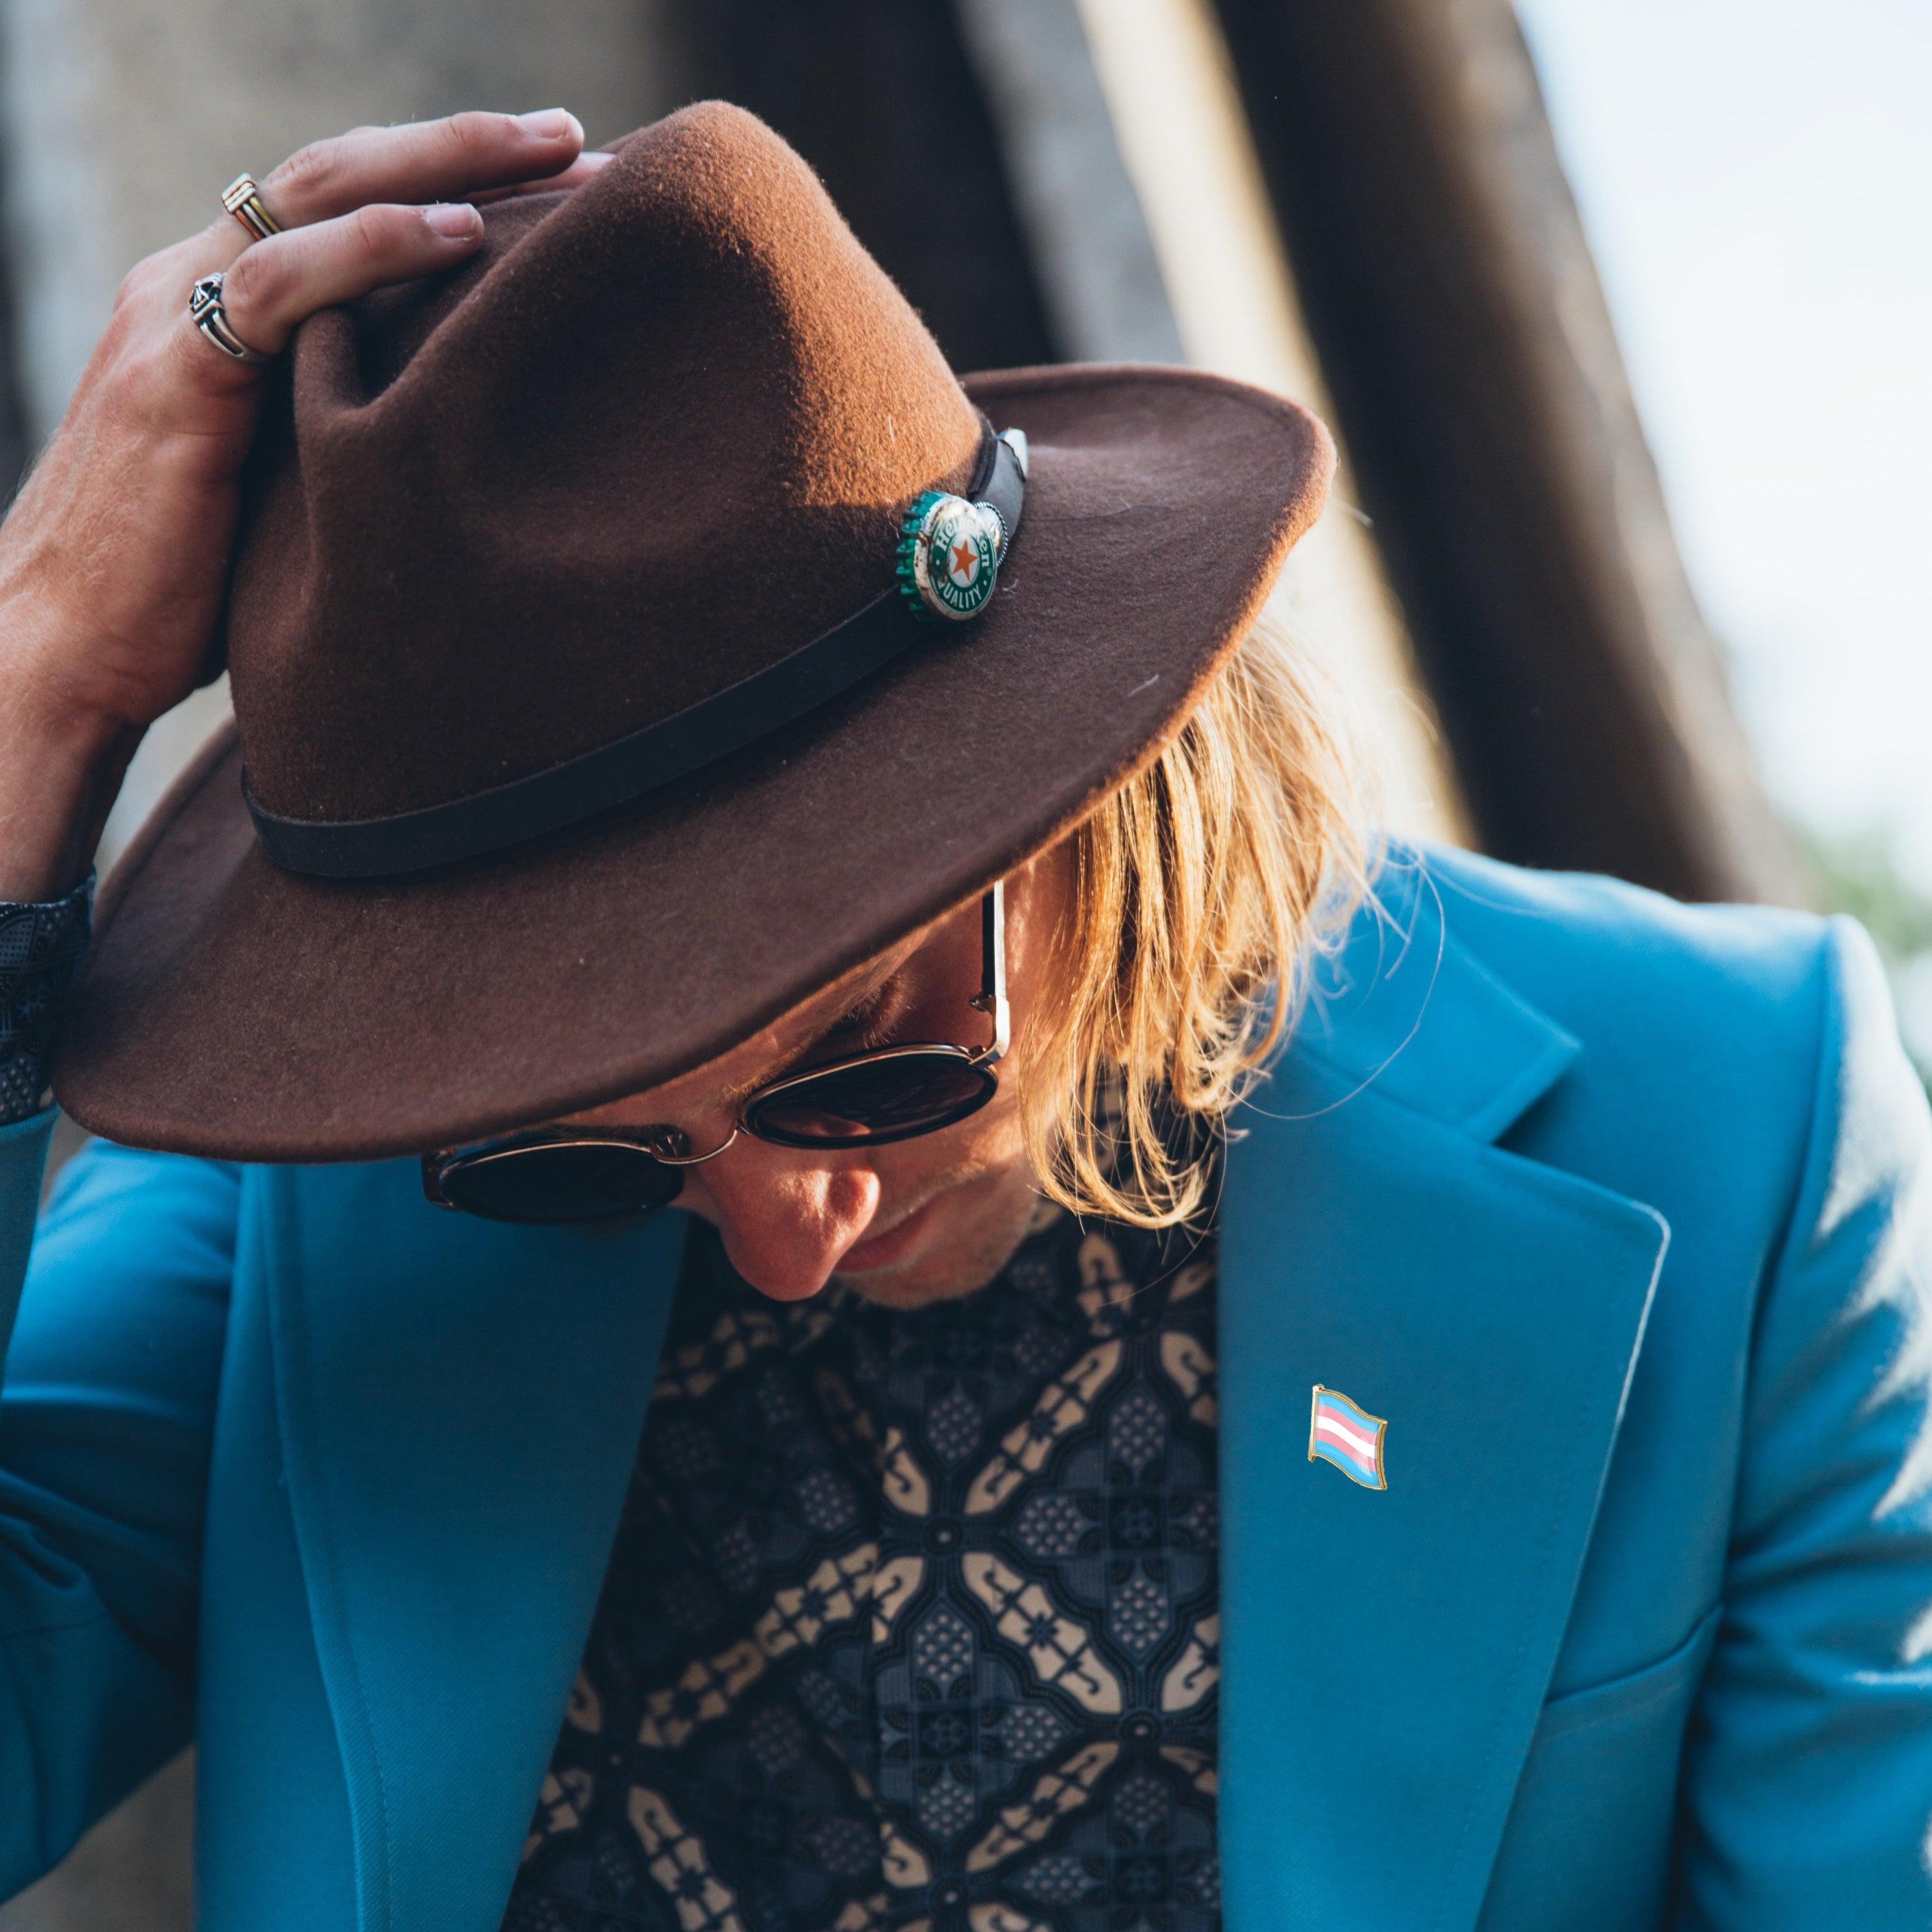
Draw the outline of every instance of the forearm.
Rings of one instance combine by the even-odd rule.
[[[62,690],[58,666],[83,654],[76,645],[54,636],[52,626],[32,597],[0,592],[0,902],[40,902],[68,892],[87,874],[104,820],[141,733],[138,728],[69,698]]]
[[[0,1129],[0,1307],[12,1321],[0,1415],[0,1898],[9,1894],[53,1863],[86,1825],[186,1740],[191,1718],[196,1580],[208,1449],[223,1351],[238,1189],[233,1171],[175,1157],[142,1155],[95,1142],[68,1164],[34,1230],[40,1166],[51,1114]]]

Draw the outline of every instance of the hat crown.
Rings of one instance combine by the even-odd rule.
[[[381,818],[464,798],[559,764],[680,712],[796,650],[891,586],[900,514],[925,488],[962,489],[980,453],[981,424],[928,331],[850,232],[803,160],[755,116],[706,102],[633,135],[586,186],[486,207],[484,242],[460,269],[314,316],[297,334],[287,382],[272,396],[258,449],[229,611],[228,651],[251,795],[270,812],[310,820]]]

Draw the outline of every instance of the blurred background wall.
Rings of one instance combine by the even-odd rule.
[[[1904,667],[1924,661],[1925,593],[1898,554],[1931,422],[1922,352],[1932,298],[1876,231],[1848,254],[1839,226],[1858,170],[1924,160],[1924,135],[1858,134],[1860,85],[1922,100],[1932,50],[1887,0],[1853,0],[1828,23],[1781,0],[1522,0],[1531,39],[1508,0],[557,0],[537,9],[506,0],[0,0],[0,471],[14,476],[51,429],[128,265],[208,218],[224,182],[341,128],[480,106],[570,106],[598,142],[705,93],[725,94],[762,113],[801,148],[962,370],[1060,358],[1180,360],[1258,381],[1309,401],[1336,428],[1344,464],[1330,508],[1292,561],[1277,607],[1352,694],[1382,756],[1390,821],[1532,863],[1601,868],[1687,897],[1759,896],[1852,904],[1932,1009],[1932,791]],[[0,1932],[177,1932],[188,1924],[193,1771],[184,1759],[96,1828],[62,1869],[0,1913]],[[117,847],[226,703],[218,686],[149,734],[110,832]],[[1724,154],[1784,126],[1839,169],[1823,201],[1758,193]],[[1809,310],[1820,339],[1794,354],[1791,303],[1765,265],[1796,233],[1821,247],[1828,230],[1840,301]],[[1771,627],[1737,584],[1754,544],[1759,570],[1809,562],[1810,593]],[[1848,654],[1828,585],[1845,556],[1888,650]],[[1870,776],[1846,736],[1888,747],[1878,786],[1813,784],[1823,691],[1836,761]],[[1814,57],[1855,19],[1887,50],[1887,79]],[[1888,405],[1846,381],[1876,340]],[[1720,646],[1702,614],[1714,587],[1736,636]],[[1688,559],[1666,506],[1696,505]],[[1886,326],[1852,346],[1873,290]],[[1783,681],[1762,672],[1766,650],[1806,666]],[[933,182],[950,184],[943,232],[930,220]],[[1590,241],[1611,237],[1607,294]],[[1732,700],[1742,662],[1748,732]]]

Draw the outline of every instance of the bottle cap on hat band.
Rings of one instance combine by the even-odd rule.
[[[388,878],[474,860],[586,821],[633,802],[790,724],[876,672],[931,634],[930,618],[962,621],[983,610],[1023,513],[1027,440],[1017,429],[995,435],[988,423],[968,496],[929,490],[917,499],[902,528],[898,581],[850,618],[772,664],[653,724],[550,768],[462,798],[383,818],[329,821],[282,818],[263,808],[242,784],[258,838],[270,858],[289,872],[332,878]]]
[[[944,621],[962,621],[976,615],[990,598],[1017,512],[1010,523],[993,500],[974,501],[948,492],[928,490],[916,500],[902,523],[898,573],[902,591],[915,610]],[[1028,451],[1024,431],[1011,430],[1002,434],[1012,447],[1023,484]]]

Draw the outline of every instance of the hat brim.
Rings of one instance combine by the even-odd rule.
[[[1159,752],[1253,619],[1292,544],[1318,514],[1334,459],[1326,431],[1306,410],[1246,386],[1180,369],[1091,367],[1001,372],[966,383],[998,427],[1024,429],[1031,456],[1024,520],[988,611],[770,741],[608,826],[490,863],[422,878],[344,884],[284,872],[260,849],[242,796],[234,733],[220,734],[159,806],[104,892],[95,937],[55,1059],[56,1096],[82,1126],[127,1144],[250,1161],[380,1158],[454,1144],[603,1102],[688,1072],[1051,844]]]

